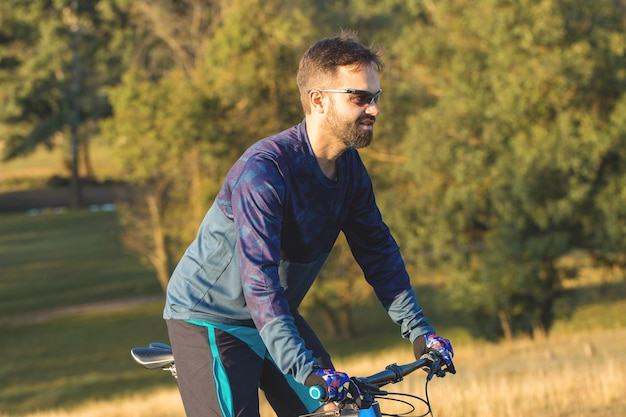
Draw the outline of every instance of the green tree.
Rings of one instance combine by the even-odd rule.
[[[92,169],[88,156],[88,137],[94,134],[95,121],[110,114],[110,106],[102,88],[117,81],[123,69],[123,56],[115,46],[122,31],[111,33],[109,23],[119,17],[108,1],[94,2],[33,0],[28,2],[7,0],[0,5],[0,116],[0,129],[3,145],[4,161],[26,155],[38,146],[52,147],[65,142],[70,150],[67,160],[72,182],[72,206],[79,205],[81,196],[79,181],[81,154],[84,162],[86,175],[92,175]]]
[[[215,191],[213,180],[219,167],[217,160],[220,153],[212,142],[198,143],[198,136],[209,136],[211,128],[204,114],[211,111],[212,102],[203,99],[191,85],[172,77],[155,84],[129,72],[124,78],[124,87],[111,92],[111,99],[117,115],[105,125],[105,133],[116,138],[114,146],[124,165],[125,179],[129,185],[129,191],[119,203],[120,218],[125,230],[123,239],[127,246],[149,259],[163,288],[167,285],[171,268],[171,253],[180,254],[182,243],[191,238],[190,224],[199,218],[201,202],[206,194]]]
[[[432,7],[426,24],[405,27],[401,42],[393,46],[405,56],[406,68],[431,96],[405,123],[409,127],[403,143],[407,160],[402,215],[407,226],[402,230],[402,243],[422,255],[423,265],[433,265],[449,271],[451,296],[457,305],[483,319],[495,320],[508,338],[518,331],[547,330],[551,324],[554,300],[561,285],[556,260],[575,247],[593,248],[590,238],[599,234],[588,227],[594,216],[595,196],[610,178],[599,179],[602,166],[616,156],[618,140],[605,134],[617,101],[624,95],[624,11],[611,1],[521,1],[487,0],[478,2],[446,1]],[[615,224],[603,223],[598,228],[609,231]],[[410,69],[414,62],[420,63],[420,69]]]
[[[281,1],[236,1],[225,4],[215,1],[192,0],[183,2],[134,3],[133,18],[139,34],[134,69],[111,94],[115,115],[107,123],[107,135],[113,139],[125,164],[126,178],[133,187],[133,196],[121,210],[127,232],[125,241],[149,259],[157,271],[160,283],[165,289],[173,265],[194,235],[199,222],[216,194],[228,168],[249,144],[300,118],[299,99],[295,85],[296,58],[307,30],[307,22],[302,12]]]

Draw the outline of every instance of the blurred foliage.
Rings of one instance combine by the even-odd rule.
[[[549,330],[565,272],[557,261],[573,250],[586,251],[598,264],[623,271],[626,230],[626,54],[626,2],[611,0],[493,0],[327,1],[193,0],[176,1],[82,0],[77,13],[83,33],[81,47],[84,68],[81,88],[82,120],[100,121],[81,125],[88,135],[102,135],[116,151],[133,191],[120,207],[126,243],[151,261],[165,287],[171,269],[190,240],[232,162],[253,142],[297,123],[302,117],[295,80],[298,59],[311,42],[345,28],[358,30],[364,43],[384,44],[386,67],[382,79],[384,91],[375,144],[362,152],[374,181],[381,210],[398,240],[416,282],[430,282],[432,276],[443,276],[452,308],[479,321],[495,337]],[[34,137],[48,137],[42,143],[54,145],[55,120],[65,120],[71,45],[66,13],[71,1],[7,1],[0,8],[0,133],[6,150],[31,149]],[[354,301],[369,293],[350,263],[348,251],[340,244],[313,292],[335,291],[334,312],[343,310],[340,294],[354,294]]]
[[[442,2],[431,12],[429,25],[407,28],[404,45],[418,45],[420,39],[430,39],[416,48],[402,48],[404,54],[425,66],[422,84],[427,85],[434,100],[410,118],[403,148],[409,162],[403,166],[407,196],[397,203],[403,206],[400,217],[407,223],[400,232],[406,247],[422,254],[423,263],[447,269],[451,299],[458,308],[471,311],[482,323],[497,320],[508,338],[516,331],[548,330],[553,320],[553,304],[561,285],[556,261],[574,248],[585,248],[606,261],[621,260],[624,240],[624,193],[611,193],[612,210],[599,197],[615,182],[623,184],[623,168],[619,168],[626,132],[613,121],[624,118],[625,65],[624,10],[613,2],[545,1],[522,1]]]
[[[70,147],[70,127],[76,124],[79,141],[65,157],[67,165],[74,163],[70,154],[75,150],[80,155],[83,175],[93,175],[89,154],[89,139],[97,133],[97,121],[111,115],[111,107],[104,88],[119,83],[126,66],[128,48],[122,47],[128,38],[124,23],[113,1],[9,0],[0,3],[0,136],[4,161],[29,154],[39,146],[54,147],[65,143]]]

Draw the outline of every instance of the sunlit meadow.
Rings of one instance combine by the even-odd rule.
[[[521,417],[532,416],[555,417],[623,417],[626,413],[626,402],[624,398],[626,383],[626,329],[596,331],[574,335],[554,335],[544,340],[520,340],[510,344],[490,344],[460,347],[456,353],[457,374],[433,379],[429,386],[429,395],[434,415],[438,417]],[[47,411],[30,414],[23,417],[120,417],[125,416],[146,417],[179,417],[185,415],[173,379],[172,388],[158,391],[148,396],[127,396],[118,398],[114,401],[100,402],[90,401],[75,409]],[[412,360],[410,351],[396,350],[360,358],[338,358],[337,367],[355,375],[367,375],[378,371],[391,363],[404,363]],[[425,372],[417,371],[400,383],[385,387],[388,391],[408,393],[424,397]],[[381,403],[382,412],[397,413],[409,411],[406,406],[397,406],[383,399]],[[425,405],[413,400],[417,408],[410,416],[426,413]],[[262,404],[262,416],[269,417],[275,415],[266,404]]]

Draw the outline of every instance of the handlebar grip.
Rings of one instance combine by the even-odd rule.
[[[312,399],[316,400],[323,401],[326,399],[327,395],[326,389],[322,387],[318,386],[311,386],[309,389],[309,394]]]

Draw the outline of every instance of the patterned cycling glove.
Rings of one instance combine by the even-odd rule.
[[[314,369],[312,373],[306,378],[305,385],[309,387],[318,386],[326,390],[327,395],[323,398],[319,399],[325,402],[338,401],[342,401],[346,399],[351,390],[352,383],[349,377],[346,373],[340,372],[330,369]]]
[[[449,340],[433,333],[429,333],[420,336],[414,340],[413,345],[414,353],[417,360],[424,354],[434,350],[444,361],[448,367],[450,367],[453,372],[454,368],[452,359],[454,355],[453,349]]]

